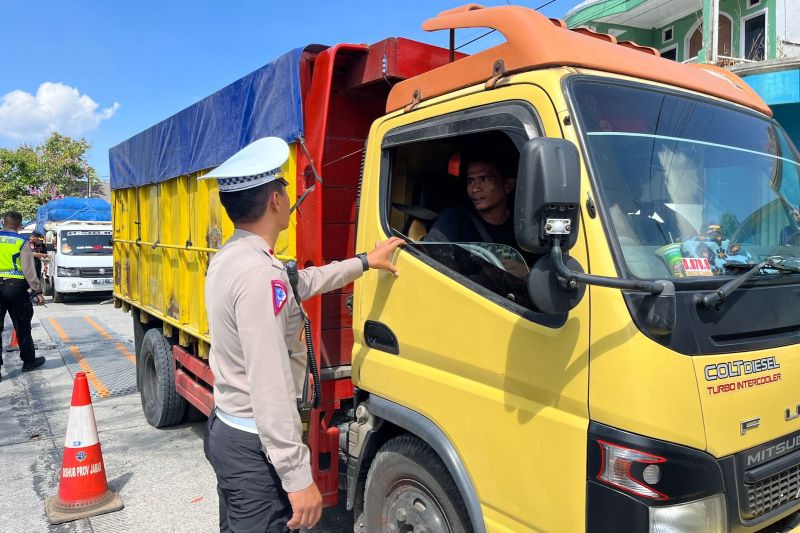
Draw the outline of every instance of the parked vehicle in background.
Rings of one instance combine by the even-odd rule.
[[[110,204],[102,199],[67,198],[48,202],[37,211],[36,227],[45,237],[49,260],[43,264],[42,276],[44,294],[52,296],[55,303],[62,302],[65,293],[110,292],[113,287],[113,254]]]

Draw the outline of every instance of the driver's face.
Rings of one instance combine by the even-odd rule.
[[[514,189],[514,179],[504,179],[492,164],[483,162],[475,162],[469,164],[467,171],[467,193],[475,208],[478,212],[491,210],[499,206],[506,207],[507,196]]]

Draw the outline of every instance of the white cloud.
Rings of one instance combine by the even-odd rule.
[[[62,134],[76,137],[96,129],[102,121],[111,118],[121,105],[115,102],[111,107],[100,109],[100,105],[87,95],[81,94],[78,89],[61,83],[45,82],[40,85],[35,95],[19,90],[11,91],[0,98],[0,136],[19,141],[39,141],[52,131],[56,131]]]

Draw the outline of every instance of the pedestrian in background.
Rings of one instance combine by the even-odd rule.
[[[29,239],[31,250],[32,250],[35,263],[36,274],[41,284],[42,274],[42,261],[48,259],[48,256],[45,243],[44,243],[42,234],[35,230],[34,229]]]
[[[18,233],[22,224],[21,214],[10,210],[3,216],[3,229],[0,233],[0,325],[4,325],[5,314],[9,314],[18,339],[23,372],[34,370],[45,364],[46,358],[35,356],[35,349],[31,333],[31,322],[33,315],[33,300],[38,305],[44,304],[44,300],[35,268],[33,252],[25,237]],[[0,341],[0,368],[3,364],[2,355],[2,341]]]
[[[214,468],[218,483],[220,531],[274,533],[315,526],[322,514],[322,497],[312,478],[309,450],[302,440],[303,431],[297,403],[307,371],[305,350],[292,352],[302,329],[303,317],[284,265],[273,252],[278,235],[289,226],[290,201],[280,169],[289,157],[289,146],[281,139],[266,137],[250,144],[204,177],[219,179],[220,200],[236,229],[231,237],[211,260],[207,273],[205,294],[211,344],[209,362],[214,378],[215,411],[210,415],[205,443],[206,456]],[[395,249],[404,242],[396,237],[378,244],[374,250],[351,259],[298,271],[297,292],[302,300],[349,284],[370,267],[397,272],[390,259]]]

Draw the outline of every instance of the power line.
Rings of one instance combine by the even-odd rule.
[[[619,23],[620,25],[624,25],[631,20],[632,20],[637,17],[644,15],[654,10],[664,6],[668,4],[671,0],[666,0],[665,2],[659,5],[657,5],[643,12],[631,16],[625,20]]]
[[[558,0],[550,0],[535,8],[534,9],[538,11],[539,10],[553,3]]]
[[[493,29],[459,46],[454,49],[456,51],[483,38],[497,31],[497,30]]]
[[[460,45],[453,50],[456,51],[485,37],[497,31],[496,29],[491,29],[493,30],[488,31],[483,34]],[[550,0],[533,9],[537,11],[557,1],[558,0]],[[511,5],[509,0],[505,1],[510,5]]]

